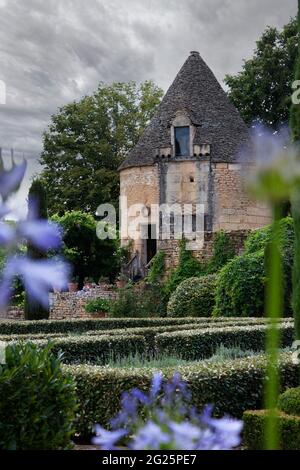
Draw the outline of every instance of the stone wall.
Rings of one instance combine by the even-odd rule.
[[[126,203],[129,210],[128,217],[126,217],[127,223],[123,224],[121,219],[121,228],[126,229],[131,222],[140,221],[137,225],[137,232],[142,233],[144,229],[148,230],[148,221],[143,225],[143,215],[138,205],[143,205],[150,209],[151,209],[151,205],[155,205],[159,204],[159,179],[157,166],[146,166],[144,167],[129,168],[120,172],[120,196],[127,199]],[[132,253],[139,252],[141,256],[143,263],[146,264],[146,249],[145,245],[146,241],[142,239],[142,236],[138,236],[132,243]],[[130,237],[122,230],[121,237],[121,241],[123,246],[128,244]],[[151,214],[151,218],[154,224],[156,223],[156,218],[155,214]],[[123,205],[122,207],[121,216],[125,216]]]
[[[66,319],[95,318],[95,315],[85,312],[85,306],[87,302],[100,298],[114,299],[116,295],[114,291],[108,290],[104,290],[100,287],[96,287],[84,291],[55,293],[50,293],[50,314],[49,319],[56,320]],[[5,311],[0,312],[0,319],[11,320],[20,320],[24,319],[24,312],[22,308],[10,307]]]
[[[52,293],[50,295],[50,319],[57,319],[55,320],[66,319],[91,318],[95,318],[95,315],[85,312],[85,306],[87,302],[100,298],[109,299],[115,298],[115,292],[108,290],[103,290],[100,286],[82,291],[74,292]]]
[[[190,245],[193,250],[197,250],[196,255],[199,259],[206,259],[211,256],[213,240],[212,234],[222,230],[231,234],[238,253],[248,232],[263,227],[271,222],[271,213],[267,206],[251,199],[245,189],[241,165],[237,163],[212,163],[208,157],[200,158],[186,157],[185,161],[174,161],[170,158],[160,159],[154,166],[135,167],[122,170],[120,174],[121,188],[121,196],[126,196],[128,207],[140,204],[150,207],[154,204],[167,204],[171,206],[175,204],[193,204],[193,214],[196,203],[203,205],[205,217],[204,224],[206,230],[204,247],[198,250],[195,246]],[[172,240],[159,241],[158,240],[158,249],[166,250],[171,266],[178,255],[178,249],[177,242]],[[141,238],[132,243],[132,254],[137,253],[142,263],[146,265],[147,252],[146,241]],[[134,220],[138,223],[140,212],[137,205],[136,211],[127,219],[129,224]],[[159,218],[151,207],[151,224],[159,225]],[[127,244],[130,239],[121,236],[122,244]],[[137,235],[142,235],[143,227],[141,222]]]
[[[271,212],[267,205],[256,201],[250,198],[245,189],[244,184],[242,170],[240,164],[221,163],[213,164],[213,198],[214,202],[213,231],[224,230],[228,232],[240,230],[253,230],[268,225],[271,221]],[[251,171],[250,166],[247,171]]]
[[[164,251],[166,255],[165,260],[165,266],[167,272],[178,264],[179,260],[179,253],[180,249],[178,240],[163,240],[158,243],[158,249]],[[193,255],[201,262],[205,263],[210,259],[213,253],[214,240],[217,234],[212,232],[206,232],[204,236],[204,242],[202,250],[192,251]],[[242,253],[244,248],[244,244],[246,239],[250,232],[249,230],[240,230],[238,231],[233,231],[229,233],[234,250],[237,255]]]
[[[0,320],[23,320],[24,318],[24,312],[23,308],[15,307],[9,307],[8,309],[4,311],[0,311]]]

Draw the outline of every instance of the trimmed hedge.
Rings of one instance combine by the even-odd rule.
[[[206,321],[181,325],[162,326],[154,327],[116,329],[108,330],[90,330],[79,334],[71,333],[67,335],[60,333],[47,334],[43,333],[27,335],[0,335],[0,341],[8,342],[27,341],[34,342],[38,340],[44,340],[44,344],[48,340],[62,340],[62,344],[71,341],[73,343],[81,338],[85,338],[90,337],[96,340],[114,336],[136,336],[143,337],[146,342],[146,347],[147,353],[153,353],[156,349],[155,339],[157,335],[169,332],[171,333],[193,331],[205,330],[212,327],[217,329],[226,327],[245,326],[254,327],[258,325],[265,324],[266,320],[261,318],[257,318],[245,319],[246,318],[232,320],[232,317],[223,322],[219,321]],[[290,319],[291,323],[294,319]]]
[[[264,290],[265,278],[264,263],[265,259],[264,254],[262,250],[256,253],[245,254],[235,258],[226,265],[219,273],[216,291],[216,302],[214,312],[214,316],[221,316],[262,317],[264,310]]]
[[[73,363],[96,362],[104,365],[109,359],[125,357],[139,353],[142,354],[146,354],[147,349],[145,340],[143,336],[133,335],[122,335],[108,336],[104,335],[99,337],[95,336],[75,336],[67,338],[55,339],[51,342],[52,346],[51,349],[54,354],[62,353],[62,361],[65,363]],[[47,344],[47,340],[36,340],[35,344],[42,346]]]
[[[176,289],[171,296],[169,302],[168,301],[167,313],[169,317],[183,317],[188,313],[189,316],[196,317],[204,317],[211,316],[215,305],[215,294],[217,279],[217,275],[212,274],[200,277],[194,277],[184,280]]]
[[[278,402],[278,406],[279,410],[287,414],[296,416],[300,417],[300,387],[296,387],[298,388],[292,388],[287,390],[282,394],[279,397]]]
[[[244,427],[244,444],[248,450],[264,450],[264,436],[265,424],[268,413],[266,410],[259,410],[257,411],[247,411],[243,413]],[[278,420],[280,440],[279,447],[280,450],[300,450],[300,417],[296,416],[288,415],[282,412],[278,412],[277,420]]]
[[[33,341],[43,339],[51,340],[52,339],[58,338],[62,338],[66,337],[66,335],[62,333],[54,333],[50,334],[44,333],[38,333],[36,334],[25,334],[15,335],[17,334],[11,335],[0,335],[0,341],[6,342],[27,341]]]
[[[267,226],[250,233],[245,243],[245,253],[235,258],[222,269],[219,276],[216,294],[216,303],[215,314],[219,316],[262,316],[264,311],[264,291],[267,280],[266,269],[269,253],[268,247],[271,239],[271,226]],[[292,270],[294,254],[294,223],[292,218],[288,217],[280,221],[280,233],[279,238],[283,272],[284,302],[284,316],[288,316],[292,314],[291,302],[292,284]]]
[[[71,376],[62,371],[61,363],[52,352],[50,346],[41,350],[35,344],[10,345],[6,349],[6,363],[0,366],[0,449],[11,450],[57,450],[71,447],[71,437],[74,431],[73,424],[77,408],[75,386]]]
[[[255,325],[253,326],[242,326],[218,328],[213,328],[201,329],[194,331],[183,331],[172,333],[165,333],[157,335],[156,340],[156,347],[161,353],[178,356],[183,359],[188,360],[193,360],[210,357],[214,354],[218,346],[222,345],[226,347],[240,347],[245,350],[263,351],[265,346],[267,325]],[[294,326],[290,323],[284,323],[280,325],[281,339],[281,344],[283,348],[292,344],[294,336]]]
[[[184,318],[164,318],[138,319],[134,318],[122,319],[89,319],[67,320],[53,320],[27,321],[0,321],[0,335],[28,335],[37,334],[76,333],[81,333],[93,330],[98,331],[102,331],[116,329],[143,327],[150,327],[163,326],[193,324],[207,322],[221,322],[234,320],[234,318],[202,318],[196,319],[189,316]],[[245,319],[247,322],[249,319]]]
[[[144,337],[147,345],[147,352],[153,352],[157,349],[155,340],[157,335],[164,333],[172,333],[182,331],[186,332],[187,331],[199,330],[199,328],[206,330],[206,329],[211,328],[211,322],[204,323],[200,326],[197,322],[197,324],[191,324],[185,325],[153,327],[122,329],[117,329],[103,332],[103,334],[110,336],[119,335],[138,335]],[[222,322],[214,322],[213,328],[224,328],[224,325],[233,327],[238,326],[245,326],[245,324],[250,327],[265,324],[266,320],[261,318],[252,318],[251,321],[246,322],[242,319],[235,320],[227,319],[230,321]],[[90,331],[91,332],[83,333],[92,336],[101,334],[100,332]],[[291,323],[293,320],[291,318]]]
[[[261,408],[263,402],[266,361],[263,355],[249,358],[226,361],[222,363],[205,361],[187,366],[182,366],[175,368],[187,382],[192,395],[193,403],[200,411],[205,404],[210,403],[215,404],[215,412],[217,416],[229,414],[240,418],[245,410]],[[113,369],[106,367],[79,365],[64,366],[64,370],[72,375],[76,383],[77,398],[79,405],[75,426],[77,432],[84,436],[90,436],[95,422],[107,427],[110,420],[120,409],[120,398],[122,393],[136,387],[146,391],[149,387],[153,372],[151,369]],[[280,356],[281,389],[298,385],[298,367],[293,363],[291,354],[285,353]],[[174,368],[165,368],[162,372],[166,378],[171,377],[174,372]]]

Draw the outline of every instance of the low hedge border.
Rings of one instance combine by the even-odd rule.
[[[218,328],[213,328],[201,329],[193,331],[183,331],[158,334],[155,339],[156,345],[156,349],[162,353],[170,355],[176,355],[185,360],[193,360],[207,358],[214,354],[218,346],[233,347],[240,347],[244,350],[263,351],[265,346],[267,325],[256,325],[250,326],[246,326],[241,326]],[[287,347],[293,344],[294,333],[294,326],[289,322],[280,325],[279,327],[281,334],[281,347]]]
[[[9,334],[4,335],[0,335],[0,341],[4,342],[29,341],[33,341],[41,339],[45,339],[50,340],[57,338],[63,338],[67,336],[63,333],[35,333],[37,334],[33,334],[7,335]]]
[[[263,397],[263,388],[266,371],[266,361],[264,356],[255,356],[255,357],[219,362],[204,361],[200,363],[177,367],[176,369],[187,382],[192,395],[193,403],[200,411],[205,404],[210,403],[215,404],[215,412],[217,416],[228,414],[240,418],[245,410],[252,409],[258,409],[262,407]],[[79,405],[75,425],[76,431],[83,436],[89,436],[95,423],[107,426],[111,418],[119,411],[121,394],[135,387],[145,390],[148,390],[154,369],[126,369],[81,365],[64,365],[64,370],[72,375],[76,383],[77,400]],[[297,365],[293,364],[291,353],[285,353],[280,356],[279,368],[281,375],[281,390],[298,385],[299,374]],[[175,370],[174,368],[164,368],[162,371],[165,378],[171,377]]]
[[[265,424],[268,414],[267,410],[258,410],[256,411],[247,411],[243,413],[244,429],[243,434],[244,438],[243,443],[248,450],[264,450],[264,436]],[[280,436],[279,443],[279,450],[300,450],[300,417],[286,414],[282,412],[278,412],[277,421],[278,419],[279,435]]]
[[[67,320],[52,320],[26,321],[0,321],[0,335],[39,334],[43,333],[47,334],[60,333],[82,333],[91,330],[105,331],[106,330],[130,328],[143,327],[152,327],[178,325],[211,323],[241,321],[247,323],[262,321],[262,323],[266,320],[262,318],[250,318],[230,317],[224,318],[220,317],[212,318],[200,318],[187,317],[183,318],[162,318],[144,319],[130,318],[126,319],[122,318],[118,319],[89,319]]]
[[[26,321],[0,321],[0,335],[7,334],[25,334],[48,333],[58,333],[85,332],[91,330],[106,330],[137,327],[158,326],[194,323],[198,319],[186,317],[188,318],[176,319],[161,318],[145,319],[130,318],[110,319],[86,319],[64,320],[52,320]],[[216,321],[216,319],[211,319],[207,318],[202,320],[206,320]],[[223,321],[219,317],[218,321]]]
[[[134,335],[124,335],[106,336],[104,335],[99,337],[93,336],[75,336],[68,338],[58,338],[51,340],[53,346],[51,349],[54,354],[61,355],[62,362],[71,364],[88,362],[92,363],[96,361],[101,364],[105,364],[110,358],[120,358],[138,354],[146,354],[147,349],[145,340],[142,336]],[[46,340],[37,340],[33,342],[42,347],[49,342]]]
[[[51,334],[13,335],[4,335],[0,336],[0,341],[10,342],[23,341],[51,340],[57,343],[55,340],[60,340],[60,344],[63,351],[69,351],[68,343],[74,344],[74,340],[78,345],[81,338],[89,338],[94,341],[100,340],[106,342],[108,337],[128,337],[137,336],[145,339],[145,348],[142,352],[148,355],[162,350],[164,346],[156,346],[160,340],[156,341],[157,336],[166,333],[178,333],[182,331],[184,334],[196,332],[197,333],[211,331],[211,323],[203,323],[200,331],[199,324],[178,325],[155,327],[134,328],[105,330],[93,330],[79,334],[71,333],[65,335],[61,333]],[[244,322],[225,322],[226,328],[234,328],[240,325],[244,326]],[[214,330],[224,331],[224,323],[219,322],[214,326]],[[251,321],[247,327],[251,329],[261,325],[261,321],[257,322]],[[77,362],[80,362],[80,358],[85,357],[85,353],[78,358]],[[178,351],[174,350],[172,354],[178,356]],[[284,321],[283,324],[289,324],[292,328],[292,323]],[[95,359],[92,351],[89,357]],[[132,347],[128,355],[132,353],[133,349]],[[120,356],[124,357],[123,352]],[[73,362],[76,358],[72,357]]]
[[[157,335],[166,333],[174,333],[182,331],[189,332],[194,330],[199,331],[199,324],[188,324],[190,325],[185,325],[154,327],[137,328],[123,329],[118,329],[107,331],[106,330],[105,334],[110,336],[127,334],[131,335],[133,334],[141,336],[145,338],[147,346],[148,352],[154,352],[159,350],[156,343],[156,339]],[[234,321],[225,322],[226,327],[244,326],[244,322]],[[260,321],[256,325],[256,321],[251,321],[249,325],[247,323],[248,328],[252,328],[265,323]],[[83,334],[84,335],[88,334],[89,336],[99,335],[99,331],[91,331]],[[201,325],[201,330],[205,330],[211,328],[211,323]],[[216,329],[224,328],[224,323],[219,322],[213,327]],[[288,324],[293,328],[293,322],[286,322],[284,319],[283,324]],[[176,350],[176,356],[178,353]]]

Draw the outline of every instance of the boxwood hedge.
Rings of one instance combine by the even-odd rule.
[[[169,317],[184,317],[187,311],[191,317],[204,317],[211,316],[215,305],[215,294],[217,279],[217,275],[212,274],[204,276],[189,278],[180,283],[176,289],[172,294],[168,303],[167,312]]]
[[[100,336],[74,336],[67,338],[56,338],[51,341],[53,353],[62,353],[62,360],[66,363],[73,363],[96,362],[101,364],[105,364],[110,359],[126,357],[131,355],[140,354],[146,354],[147,349],[145,340],[143,336],[135,335],[122,335],[109,336],[104,335]],[[42,346],[49,342],[46,340],[36,340],[35,344]]]
[[[245,410],[262,408],[264,382],[266,371],[266,361],[264,356],[255,356],[250,358],[218,362],[205,361],[187,366],[182,366],[175,368],[188,383],[194,405],[200,410],[206,403],[214,403],[216,415],[223,415],[227,413],[240,418]],[[82,365],[69,365],[64,367],[66,374],[70,372],[76,383],[76,390],[79,406],[75,424],[76,431],[82,435],[86,436],[90,435],[95,423],[107,426],[110,420],[120,408],[120,398],[122,393],[136,387],[147,391],[154,370],[148,369],[124,369]],[[281,390],[297,385],[299,376],[298,367],[293,363],[291,354],[285,352],[280,358]],[[174,374],[174,369],[163,369],[163,375],[167,378]]]
[[[260,410],[256,411],[247,411],[243,414],[244,428],[244,445],[249,450],[260,450],[264,449],[264,436],[265,424],[268,412],[265,410]],[[279,450],[300,450],[300,417],[286,414],[282,412],[278,412],[277,421],[278,419],[279,435]]]
[[[134,328],[126,329],[116,329],[103,332],[107,335],[133,335],[131,334],[142,336],[145,338],[148,352],[155,351],[157,350],[156,344],[155,340],[157,335],[164,333],[171,333],[179,331],[190,331],[199,330],[199,323],[183,325],[178,325],[155,327]],[[228,327],[242,326],[246,324],[248,326],[254,326],[258,325],[265,324],[266,320],[261,318],[253,318],[246,322],[245,323],[244,319],[233,320],[224,322],[216,322],[213,325],[214,328],[224,328],[224,323]],[[203,322],[200,327],[200,328],[205,330],[211,328],[211,322]],[[99,335],[99,331],[91,331],[83,334],[94,335]]]
[[[129,318],[125,319],[107,319],[103,318],[101,319],[89,319],[55,320],[23,321],[0,321],[0,334],[25,334],[48,333],[61,333],[84,332],[90,330],[108,330],[118,328],[122,328],[154,326],[173,325],[189,323],[195,323],[195,318],[169,319],[166,318],[144,319]]]
[[[219,273],[216,291],[216,301],[214,311],[214,316],[231,316],[258,317],[263,315],[264,309],[264,292],[265,278],[264,261],[265,259],[263,250],[255,253],[244,254],[235,258],[226,265]]]
[[[267,325],[256,325],[248,326],[230,326],[222,328],[211,328],[188,331],[179,331],[175,332],[158,334],[156,337],[156,347],[161,353],[178,356],[186,360],[192,360],[211,357],[214,354],[218,346],[222,345],[226,347],[239,347],[245,350],[263,351],[265,345]],[[281,343],[282,347],[291,346],[294,336],[294,328],[292,323],[281,323],[279,327],[281,334]]]
[[[199,327],[203,330],[210,329],[213,323],[209,321],[207,322],[197,323],[193,324],[193,323],[182,325],[161,326],[155,327],[132,328],[105,330],[91,330],[81,333],[70,333],[66,334],[58,333],[54,333],[50,334],[42,333],[27,335],[0,335],[0,341],[10,342],[23,341],[50,340],[61,340],[57,344],[61,345],[62,349],[67,349],[69,348],[65,345],[70,342],[73,346],[75,340],[76,345],[80,343],[80,338],[93,338],[96,342],[99,339],[107,341],[107,337],[117,336],[119,337],[136,336],[140,336],[145,339],[146,355],[156,351],[156,344],[155,340],[157,335],[164,333],[172,333],[182,331],[199,331]],[[214,329],[224,328],[224,323],[227,327],[244,326],[242,325],[253,326],[264,324],[266,320],[261,318],[253,318],[251,319],[240,319],[236,320],[228,319],[230,321],[222,322],[213,322]],[[81,355],[76,362],[80,362]],[[134,351],[131,348],[129,355]],[[120,357],[124,357],[123,352]],[[91,354],[93,358],[95,356]]]
[[[278,408],[283,412],[290,415],[294,415],[300,417],[300,387],[295,387],[297,388],[291,388],[287,390],[282,394],[279,396],[278,403]]]
[[[61,320],[18,321],[0,321],[0,335],[30,335],[34,334],[81,333],[93,330],[99,331],[103,331],[115,329],[164,326],[194,324],[198,323],[201,324],[207,322],[216,322],[233,321],[235,318],[198,318],[187,317],[183,318],[167,318],[141,319],[131,318],[125,319],[95,319]],[[249,319],[245,319],[247,322]]]

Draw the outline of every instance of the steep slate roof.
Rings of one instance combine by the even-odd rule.
[[[235,162],[239,150],[248,141],[248,130],[237,110],[231,103],[212,72],[197,52],[193,51],[184,64],[163,99],[155,115],[140,138],[137,144],[129,153],[119,169],[124,169],[128,167],[150,165],[154,164],[158,148],[171,146],[171,138],[170,125],[177,111],[184,110],[189,116],[192,122],[196,127],[196,133],[193,144],[211,144],[211,161],[216,162]]]

